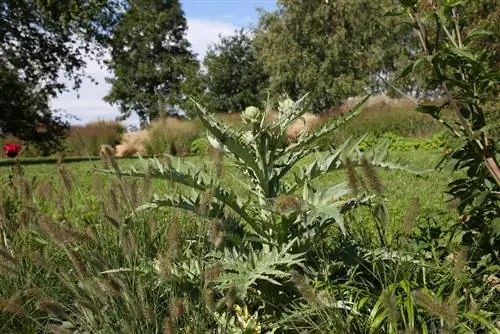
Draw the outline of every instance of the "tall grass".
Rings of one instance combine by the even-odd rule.
[[[337,145],[343,142],[350,137],[360,137],[367,133],[376,138],[381,138],[384,134],[391,133],[402,137],[419,138],[428,138],[443,129],[441,124],[430,116],[416,111],[414,105],[403,99],[393,99],[383,95],[370,97],[359,116],[353,119],[325,140],[325,144],[330,144]],[[335,117],[341,114],[347,110],[360,99],[354,98],[345,102],[340,108],[331,111],[323,116],[323,121],[327,121],[331,117]]]
[[[72,126],[69,130],[67,136],[64,141],[65,150],[64,153],[69,156],[98,156],[101,149],[101,145],[109,145],[114,146],[120,143],[121,135],[127,131],[120,122],[114,121],[108,121],[98,120],[82,126]]]
[[[146,129],[149,138],[146,144],[146,150],[149,155],[155,155],[160,156],[166,153],[173,155],[185,156],[191,153],[191,144],[196,138],[200,137],[203,131],[200,123],[194,121],[178,119],[179,118],[166,118],[152,122]]]
[[[121,176],[112,178],[91,172],[92,163],[2,168],[0,186],[0,333],[70,332],[193,333],[216,329],[223,333],[226,328],[246,328],[232,316],[239,314],[250,329],[251,319],[227,306],[243,303],[234,295],[222,295],[210,285],[221,274],[217,266],[207,266],[205,238],[210,245],[238,241],[226,239],[226,223],[197,218],[180,210],[135,210],[152,197],[153,192],[181,192],[167,180],[159,182],[149,178],[131,179]],[[316,285],[299,272],[293,275],[293,283],[299,296],[291,301],[284,318],[259,317],[258,309],[250,308],[249,314],[257,313],[256,322],[268,329],[272,324],[280,332],[343,333],[367,332],[370,327],[382,330],[387,323],[394,322],[400,330],[425,321],[439,329],[440,313],[447,319],[457,305],[445,294],[462,286],[449,272],[456,269],[443,258],[454,248],[440,244],[446,236],[436,239],[437,257],[422,268],[411,249],[414,245],[427,246],[408,237],[398,240],[397,235],[408,235],[425,239],[426,210],[438,210],[443,204],[443,198],[429,197],[424,190],[439,181],[444,186],[447,177],[438,173],[428,178],[415,178],[399,173],[378,171],[390,206],[388,215],[405,216],[405,226],[374,220],[369,212],[362,212],[357,216],[348,217],[348,237],[344,236],[334,229],[326,242],[331,253],[322,255],[324,272],[318,272]],[[489,290],[490,304],[480,304],[491,310],[495,294],[489,282],[473,291],[475,300],[487,303],[482,291]],[[234,184],[234,173],[223,164],[220,182]],[[377,231],[381,227],[392,252],[387,254]],[[320,180],[324,184],[342,179],[341,171],[338,175]],[[421,196],[420,205],[407,203],[404,199],[417,196]],[[425,284],[428,289],[440,291],[440,295],[419,290]],[[428,157],[415,156],[428,166]],[[439,227],[431,225],[428,231],[435,234]],[[451,282],[440,290],[439,282]],[[415,306],[414,299],[422,303],[422,309]],[[97,168],[103,168],[105,161],[95,164]],[[380,306],[376,312],[374,307],[380,299]],[[201,208],[208,199],[201,199]],[[409,322],[404,328],[401,320]],[[418,298],[412,294],[419,291]]]

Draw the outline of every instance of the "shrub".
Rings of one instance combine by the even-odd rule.
[[[207,137],[202,137],[195,139],[191,144],[191,153],[196,155],[205,156],[209,154],[212,150],[212,147],[206,138]]]

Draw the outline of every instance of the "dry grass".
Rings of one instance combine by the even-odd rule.
[[[126,130],[120,122],[116,121],[108,121],[100,120],[98,121],[90,122],[83,126],[74,126],[70,128],[67,138],[64,140],[65,152],[66,155],[75,156],[96,156],[100,154],[101,145],[107,145],[114,146],[120,143],[120,137]]]
[[[288,127],[286,133],[286,137],[289,142],[292,142],[296,140],[300,134],[311,130],[322,124],[324,121],[320,116],[309,113],[305,113],[301,118],[297,120]],[[271,111],[268,116],[269,121],[275,121],[278,117],[277,113]]]
[[[149,140],[146,144],[146,150],[148,154],[160,155],[166,153],[174,155],[185,155],[190,154],[191,146],[192,141],[201,136],[202,130],[201,124],[195,121],[179,119],[177,118],[169,117],[151,123],[146,130],[149,136]]]
[[[119,157],[129,156],[133,156],[139,154],[146,154],[146,145],[149,140],[150,136],[148,132],[144,130],[139,131],[124,133],[122,136],[120,144],[115,147],[115,155]]]
[[[154,155],[161,155],[165,153],[177,155],[186,155],[191,153],[191,145],[194,140],[204,136],[203,126],[198,119],[188,120],[169,117],[151,123],[145,130],[127,133],[121,124],[115,121],[99,121],[91,122],[83,126],[74,126],[68,131],[68,136],[64,141],[66,156],[99,156],[102,145],[108,145],[114,148],[117,156]],[[440,125],[428,116],[415,111],[415,107],[408,100],[400,98],[392,98],[385,95],[377,95],[370,98],[364,105],[362,113],[326,139],[326,144],[337,144],[351,136],[358,137],[366,133],[370,133],[376,137],[389,132],[405,137],[429,137],[440,129]],[[349,110],[361,101],[362,97],[354,97],[349,99],[340,107],[319,116],[311,113],[307,113],[288,128],[287,137],[290,142],[294,141],[300,133],[314,128]],[[224,123],[242,128],[241,113],[219,113],[215,116]],[[39,155],[36,150],[22,142],[10,137],[4,139],[1,143],[12,142],[20,142],[24,148],[22,156],[26,157]],[[268,116],[269,121],[277,118],[277,112],[270,112]]]
[[[365,103],[363,107],[363,112],[387,112],[397,110],[415,111],[415,105],[407,99],[403,98],[392,98],[386,95],[374,95],[369,98]],[[353,108],[356,104],[362,101],[363,97],[358,96],[356,97],[352,97],[345,101],[339,108],[331,110],[330,112],[326,113],[324,117],[329,117],[333,115],[338,115],[346,112]]]

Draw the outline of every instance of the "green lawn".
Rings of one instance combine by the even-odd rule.
[[[397,225],[405,215],[414,198],[419,198],[421,212],[440,210],[446,207],[446,196],[444,192],[447,184],[451,179],[451,173],[444,171],[434,171],[418,176],[403,171],[379,169],[378,172],[385,189],[385,197],[392,223]],[[110,194],[115,177],[95,170],[103,167],[102,161],[84,161],[80,162],[69,162],[62,165],[69,172],[74,201],[75,213],[80,218],[78,207],[82,210],[87,211],[96,206],[100,193]],[[30,164],[22,167],[25,178],[31,182],[35,189],[40,188],[44,185],[51,184],[53,199],[55,200],[59,191],[67,192],[62,175],[55,164]],[[397,161],[405,166],[423,169],[432,169],[440,159],[442,153],[436,152],[415,151],[415,152],[396,152],[389,155],[389,161]],[[316,185],[344,182],[345,175],[343,170],[339,170],[317,180]],[[179,191],[178,187],[169,182],[154,180],[152,184],[152,190],[157,193]],[[237,185],[233,179],[239,177],[234,167],[223,162],[223,180],[226,184]],[[0,166],[2,184],[8,184],[9,174],[13,167]],[[184,160],[201,168],[201,161],[208,162],[209,167],[213,167],[208,159],[197,157],[189,157]],[[118,163],[120,167],[126,169],[137,164],[137,159],[120,159]],[[140,184],[145,180],[136,179]]]

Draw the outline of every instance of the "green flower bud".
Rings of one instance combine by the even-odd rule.
[[[278,108],[279,112],[283,112],[289,109],[294,105],[294,101],[292,99],[288,98],[284,100],[279,102],[279,104]]]
[[[253,123],[258,122],[261,120],[261,112],[258,108],[253,106],[248,106],[244,111],[242,115],[243,120],[248,123],[249,122]]]

